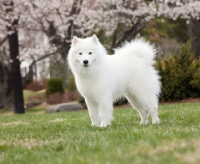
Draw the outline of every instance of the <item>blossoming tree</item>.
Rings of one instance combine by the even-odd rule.
[[[34,73],[33,68],[38,61],[45,60],[51,56],[59,60],[65,60],[70,46],[70,42],[73,36],[85,37],[90,36],[94,33],[98,33],[103,30],[106,36],[112,39],[111,49],[121,44],[125,40],[129,41],[137,35],[146,25],[149,21],[157,17],[165,17],[175,20],[178,18],[185,19],[190,27],[190,32],[191,36],[197,36],[198,31],[196,26],[199,26],[200,10],[200,0],[133,0],[81,0],[50,0],[46,1],[40,0],[15,0],[13,13],[8,18],[12,21],[17,20],[18,22],[17,30],[19,37],[19,56],[16,57],[21,61],[28,61],[29,65],[29,71],[23,79],[23,86],[25,86],[32,81]],[[10,69],[10,64],[13,62],[8,54],[8,46],[7,42],[8,36],[12,34],[12,32],[7,32],[6,27],[12,24],[6,23],[6,10],[4,5],[0,5],[0,71],[1,75],[0,86],[0,97],[5,97],[6,101],[9,97],[12,89],[12,85],[8,85]],[[0,0],[1,3],[12,0]],[[0,102],[0,107],[5,105],[5,103]],[[196,40],[197,42],[200,40],[198,36]],[[195,48],[196,43],[194,45]]]

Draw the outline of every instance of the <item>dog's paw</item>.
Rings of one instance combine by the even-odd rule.
[[[106,127],[111,125],[112,124],[108,123],[101,122],[100,127]]]
[[[140,123],[140,125],[144,125],[148,124],[148,120],[142,120]]]
[[[92,123],[91,126],[94,127],[98,127],[101,126],[97,123]]]
[[[91,123],[92,121],[91,126],[95,127],[99,127],[100,125],[99,126],[100,122],[99,119],[91,119]]]
[[[152,124],[159,124],[160,123],[160,119],[159,118],[155,118],[157,119],[152,120]]]

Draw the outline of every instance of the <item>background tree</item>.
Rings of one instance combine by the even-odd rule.
[[[200,13],[200,4],[199,0],[153,0],[149,1],[143,0],[139,0],[135,1],[131,0],[106,0],[102,1],[98,0],[50,0],[46,1],[36,0],[15,0],[15,9],[14,7],[15,16],[19,18],[18,27],[20,56],[19,61],[27,61],[29,64],[29,70],[27,74],[23,79],[23,88],[32,81],[34,74],[34,69],[36,64],[41,61],[49,62],[49,57],[52,56],[54,61],[65,61],[70,46],[70,42],[73,35],[84,37],[90,36],[94,33],[99,34],[99,37],[110,51],[114,48],[119,45],[125,40],[130,40],[137,36],[151,19],[162,17],[174,20],[181,19],[186,21],[190,25],[193,23],[189,20],[198,20]],[[5,9],[3,5],[0,5],[0,44],[1,65],[1,74],[8,75],[10,70],[11,61],[8,55],[8,48],[6,32],[5,13]],[[7,100],[11,92],[7,92],[12,89],[5,77],[0,84],[0,88],[3,87],[6,91],[1,93],[9,93],[6,98]],[[196,29],[200,29],[198,24],[194,28]],[[196,52],[197,56],[200,52]],[[190,34],[193,36],[197,34]]]
[[[4,3],[6,10],[6,17],[7,29],[8,35],[9,47],[11,62],[11,72],[9,76],[9,81],[12,81],[11,85],[13,86],[14,100],[14,109],[15,113],[25,113],[24,107],[24,103],[22,85],[22,81],[20,69],[19,54],[18,35],[17,31],[18,21],[18,17],[15,17],[14,13],[13,15],[13,4],[12,0],[5,0]]]

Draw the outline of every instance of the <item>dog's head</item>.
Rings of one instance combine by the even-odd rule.
[[[72,63],[78,66],[78,65],[82,67],[83,70],[83,67],[88,68],[86,67],[90,67],[94,64],[93,63],[97,61],[97,63],[102,55],[102,53],[105,54],[105,50],[101,44],[96,36],[97,35],[93,35],[93,36],[88,38],[82,39],[75,36],[73,37],[72,41],[71,50],[70,48],[68,59],[71,60]],[[71,65],[70,67],[72,67]]]

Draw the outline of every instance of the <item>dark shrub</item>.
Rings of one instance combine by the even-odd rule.
[[[126,104],[128,103],[128,100],[124,97],[121,98],[116,100],[113,104],[115,106]],[[87,107],[84,99],[81,95],[80,98],[78,100],[80,104],[84,107]]]
[[[188,43],[182,45],[181,48],[180,53],[177,55],[172,55],[169,57],[165,57],[162,59],[157,59],[156,67],[158,70],[161,77],[162,88],[162,92],[160,96],[160,100],[163,101],[168,101],[179,100],[191,97],[196,97],[200,96],[200,59],[196,60],[195,58],[194,60],[194,55],[190,50],[191,41],[186,42]]]
[[[87,108],[85,100],[81,95],[78,100],[79,103],[85,108]]]
[[[114,106],[126,104],[128,103],[128,100],[124,97],[122,97],[118,99],[113,103]]]
[[[58,78],[52,78],[47,81],[46,96],[49,97],[49,95],[56,93],[64,94],[62,93],[64,93],[64,89],[62,79]]]
[[[76,89],[75,79],[73,75],[70,75],[68,78],[68,91],[72,92],[77,90]]]

